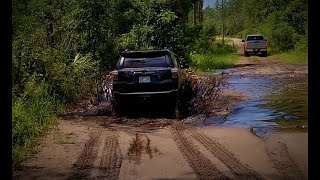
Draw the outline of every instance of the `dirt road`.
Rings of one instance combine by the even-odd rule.
[[[153,121],[142,120],[139,126],[123,123],[108,117],[90,117],[92,118],[62,120],[57,130],[51,133],[44,139],[39,152],[25,163],[24,170],[15,172],[15,179],[302,179],[307,178],[307,161],[306,157],[307,133],[274,134],[269,140],[265,141],[253,135],[247,128],[227,128],[219,127],[187,128],[184,124],[173,122],[169,126],[167,120],[158,120],[163,122],[152,126]]]
[[[215,126],[194,126],[188,122],[200,120],[201,116],[179,120],[160,118],[116,118],[108,114],[107,116],[78,116],[70,118],[65,117],[60,119],[60,123],[57,128],[41,139],[39,151],[23,164],[22,170],[14,172],[14,179],[159,179],[255,179],[308,179],[308,165],[307,157],[308,133],[295,131],[285,132],[275,132],[268,138],[264,140],[251,133],[249,128],[239,128]],[[272,57],[243,57],[234,67],[226,71],[228,76],[236,75],[243,76],[264,76],[289,77],[307,73],[307,66],[285,64],[272,59]],[[223,106],[245,99],[246,95],[230,91],[224,91],[218,100],[221,104],[219,113],[230,111],[221,107],[231,108],[233,106]],[[241,49],[241,40],[235,39],[238,43],[234,43]]]

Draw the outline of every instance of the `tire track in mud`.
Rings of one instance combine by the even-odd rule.
[[[306,179],[303,174],[302,171],[297,165],[290,155],[288,151],[288,149],[285,143],[281,142],[276,142],[278,143],[267,143],[267,147],[266,147],[268,154],[272,161],[275,167],[281,176],[282,179],[287,180],[302,180]]]
[[[249,179],[258,180],[264,179],[263,177],[248,166],[248,165],[241,163],[239,159],[235,157],[233,153],[214,140],[210,138],[204,134],[200,132],[196,132],[195,130],[190,130],[189,132],[194,139],[199,142],[209,151],[214,155],[229,168],[232,173],[235,177],[237,179],[242,179],[246,180]]]
[[[197,175],[198,179],[203,180],[219,179],[223,180],[227,180],[231,179],[231,178],[225,175],[219,170],[217,168],[207,157],[198,150],[192,142],[188,140],[184,133],[184,129],[177,129],[173,127],[171,130],[173,138],[177,145],[179,150],[180,150],[186,159],[189,163],[191,167]]]
[[[122,161],[122,156],[119,143],[119,135],[117,131],[115,130],[110,130],[112,131],[108,131],[105,137],[105,142],[103,146],[102,157],[101,157],[99,170],[96,179],[118,179],[119,174]]]
[[[101,129],[100,131],[96,132],[91,134],[89,140],[86,142],[82,151],[74,165],[74,170],[70,177],[67,179],[88,179],[94,166],[95,159],[97,158],[98,148],[97,150],[97,145],[100,137],[102,133]]]

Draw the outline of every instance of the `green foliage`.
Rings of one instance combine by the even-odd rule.
[[[193,54],[191,55],[192,63],[192,67],[197,70],[206,71],[211,71],[214,69],[221,69],[230,67],[238,60],[239,56],[235,54],[221,54],[209,53],[207,54]]]
[[[289,63],[290,63],[307,64],[308,62],[308,53],[304,52],[301,52],[294,51],[290,52],[287,52],[273,55],[273,58]]]
[[[115,66],[119,52],[128,49],[138,50],[162,48],[167,47],[175,51],[178,55],[190,60],[189,55],[200,32],[199,27],[187,27],[188,15],[194,2],[190,0],[177,0],[173,1],[161,0],[119,0],[115,1],[93,0],[66,1],[62,0],[28,0],[22,1],[14,0],[12,18],[13,22],[12,47],[13,107],[13,157],[15,165],[22,161],[25,155],[24,150],[31,146],[32,142],[49,128],[60,110],[61,105],[66,103],[77,102],[96,93],[99,73]]]
[[[198,70],[205,71],[210,71],[214,69],[229,68],[227,67],[233,66],[237,59],[238,61],[239,56],[234,53],[235,51],[231,45],[226,43],[224,45],[221,40],[216,40],[215,42],[211,42],[211,41],[205,38],[201,39],[201,37],[197,42],[191,54],[190,53],[191,60],[191,64],[193,68]]]
[[[41,80],[37,80],[37,78],[33,76],[31,81],[27,82],[25,86],[25,90],[19,97],[14,95],[13,94],[12,101],[12,134],[13,164],[14,168],[20,167],[19,165],[27,156],[27,151],[31,151],[36,143],[36,138],[40,137],[40,135],[47,131],[51,126],[57,122],[56,114],[63,112],[63,105],[53,95],[53,97],[48,94],[48,86]],[[12,89],[15,90],[16,86]]]
[[[300,53],[304,53],[308,52],[308,37],[306,36],[302,36],[297,42],[296,44],[295,42],[294,51]]]
[[[308,37],[307,39],[308,25],[308,2],[305,0],[284,0],[272,1],[250,0],[226,0],[223,15],[224,13],[225,35],[234,35],[240,38],[245,38],[246,35],[251,34],[261,34],[267,37],[270,46],[274,52],[288,52],[293,50],[300,52],[307,52],[307,45]],[[206,8],[204,11],[204,26],[209,26],[206,24],[214,25],[219,35],[222,30],[222,14],[221,1],[216,1],[217,5],[216,8]]]
[[[205,54],[209,53],[218,54],[227,54],[234,53],[235,51],[232,46],[225,41],[224,45],[222,42],[222,40],[215,40],[215,42],[213,42],[207,38],[204,37],[197,40],[193,50],[193,53],[200,53]]]

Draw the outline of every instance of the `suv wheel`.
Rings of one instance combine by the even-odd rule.
[[[114,99],[110,102],[112,103],[113,111],[114,115],[117,117],[121,116],[122,114],[121,109],[121,105],[120,101],[118,101]]]
[[[267,51],[265,51],[264,53],[263,51],[263,55],[262,53],[263,57],[267,57]]]

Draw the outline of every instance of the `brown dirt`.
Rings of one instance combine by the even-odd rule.
[[[111,131],[106,131],[104,135],[104,142],[101,143],[101,148],[97,151],[100,153],[99,156],[100,157],[97,164],[97,171],[93,172],[92,175],[94,179],[118,179],[119,174],[122,161],[122,156],[118,140],[119,136],[118,132],[114,130],[109,130]]]
[[[192,137],[199,142],[208,150],[222,161],[230,170],[237,180],[238,179],[263,179],[260,175],[247,165],[243,164],[235,157],[233,153],[214,140],[210,138],[204,134],[200,132],[192,131],[190,131]]]
[[[199,151],[191,141],[187,139],[188,138],[184,135],[184,131],[183,128],[179,127],[174,127],[172,130],[173,139],[175,140],[179,149],[185,157],[194,171],[197,175],[198,179],[230,179],[229,177],[225,175],[204,155]]]
[[[102,132],[100,131],[90,134],[90,139],[89,139],[84,146],[83,150],[77,160],[73,165],[75,167],[73,172],[69,178],[70,179],[87,179],[90,175],[91,170],[92,172],[93,164],[97,156],[98,151],[97,148],[97,142],[98,142]]]
[[[290,64],[283,62],[280,61],[276,59],[271,55],[272,56],[262,57],[252,55],[249,57],[244,57],[243,54],[243,42],[241,42],[241,39],[233,38],[229,39],[233,40],[238,54],[242,55],[242,56],[238,62],[237,62],[233,68],[231,68],[229,74],[233,74],[242,76],[246,75],[253,76],[270,76],[278,78],[289,77],[293,77],[302,74],[307,74],[308,72],[308,65],[306,64]]]
[[[266,148],[268,153],[274,164],[275,169],[276,168],[283,179],[290,179],[295,180],[295,179],[299,180],[308,179],[307,172],[307,133],[289,133],[291,134],[283,133],[274,133],[268,140],[266,144]],[[289,145],[292,148],[288,148]],[[297,164],[299,162],[300,166]]]
[[[301,171],[307,178],[307,161],[306,138],[298,138],[301,136],[293,136],[288,133],[282,133],[277,139],[281,136],[286,148],[282,145],[272,146],[273,138],[266,142],[252,134],[249,129],[239,128],[227,128],[211,126],[199,128],[188,127],[181,123],[171,123],[159,128],[157,123],[153,129],[151,124],[139,126],[124,122],[120,125],[117,120],[111,118],[99,119],[94,122],[93,118],[81,121],[74,119],[62,120],[57,131],[52,131],[42,143],[41,151],[25,162],[23,170],[14,172],[14,179],[282,179],[284,173],[301,179]],[[68,141],[57,140],[57,137]]]

